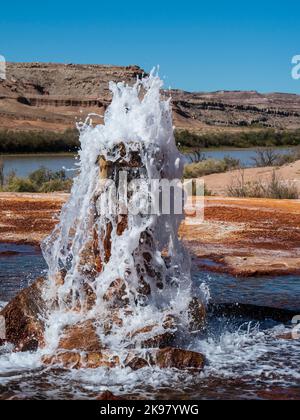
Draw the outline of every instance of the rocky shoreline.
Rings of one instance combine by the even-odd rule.
[[[289,200],[243,199],[219,197],[206,197],[205,202],[205,220],[193,219],[193,224],[185,223],[181,226],[180,234],[192,254],[194,265],[207,270],[228,273],[238,276],[283,275],[300,273],[300,201]],[[62,205],[66,202],[68,195],[63,193],[47,194],[32,194],[0,193],[0,242],[23,243],[38,245],[50,233],[57,222]]]

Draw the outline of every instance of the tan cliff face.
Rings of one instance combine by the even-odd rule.
[[[144,71],[137,66],[127,66],[127,67],[103,65],[85,65],[41,63],[7,63],[6,73],[8,82],[12,82],[14,86],[10,92],[22,93],[30,95],[47,96],[52,97],[93,98],[93,99],[109,97],[109,90],[108,85],[111,80],[119,82],[124,81],[128,83],[133,83],[137,77],[141,77]]]
[[[83,65],[71,64],[20,63],[7,63],[7,80],[0,80],[0,128],[19,130],[48,130],[61,131],[75,126],[76,120],[85,118],[89,112],[101,115],[95,118],[95,123],[101,123],[103,114],[111,98],[108,86],[111,80],[118,82],[122,81],[132,84],[146,72],[138,66]],[[248,129],[263,129],[267,128],[284,129],[295,129],[300,128],[300,95],[274,93],[270,94],[261,94],[254,91],[248,92],[236,91],[232,92],[222,91],[210,93],[191,93],[177,90],[163,92],[167,96],[171,95],[173,99],[174,121],[176,127],[180,129],[189,129],[197,132],[220,131],[238,131]]]
[[[41,63],[7,63],[6,80],[0,80],[0,127],[9,129],[22,130],[45,130],[62,131],[66,129],[75,127],[76,120],[83,119],[91,112],[102,115],[110,100],[109,84],[111,80],[118,82],[134,83],[136,79],[142,77],[144,71],[136,66],[129,66],[125,67],[98,65],[51,64]],[[100,116],[96,122],[101,122]]]
[[[280,93],[276,93],[262,94],[255,91],[248,92],[244,91],[222,91],[210,93],[191,93],[179,91],[173,91],[172,94],[175,112],[184,117],[188,118],[192,121],[200,121],[203,129],[209,131],[230,131],[256,129],[254,130],[271,128],[279,130],[284,129],[292,130],[300,128],[300,95]]]

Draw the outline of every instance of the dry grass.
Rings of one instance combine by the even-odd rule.
[[[239,175],[232,183],[227,189],[227,193],[229,197],[252,198],[286,199],[299,199],[299,192],[295,184],[296,183],[285,181],[278,176],[274,170],[270,178],[269,179],[252,181],[253,182],[246,182],[244,172],[245,171],[241,170]]]

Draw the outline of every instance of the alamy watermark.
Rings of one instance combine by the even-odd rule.
[[[5,80],[6,80],[6,60],[4,56],[0,55],[0,79]]]
[[[6,338],[6,329],[5,318],[2,316],[0,316],[0,340],[5,340]]]
[[[292,324],[295,325],[293,329],[292,330],[292,338],[295,340],[299,340],[300,338],[300,315],[296,316],[292,319]]]
[[[292,64],[294,65],[292,69],[292,78],[295,80],[299,80],[300,78],[300,55],[295,55],[292,59]]]
[[[148,180],[143,178],[130,180],[126,171],[120,171],[119,176],[118,183],[111,179],[103,179],[99,186],[98,197],[96,205],[98,214],[104,216],[108,214],[116,216],[123,215],[142,216],[159,215],[187,215],[186,223],[202,222],[204,218],[204,179],[196,179],[183,181],[179,179],[154,179]]]

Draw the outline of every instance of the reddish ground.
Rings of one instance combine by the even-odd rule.
[[[205,201],[205,220],[193,219],[193,224],[185,223],[181,226],[180,234],[191,252],[195,258],[195,263],[202,267],[239,275],[284,274],[300,272],[300,201],[293,200],[236,199],[230,198],[207,197]],[[57,215],[68,196],[64,194],[26,194],[0,193],[0,242],[23,242],[35,244],[39,244],[43,238],[49,234],[57,221]]]

